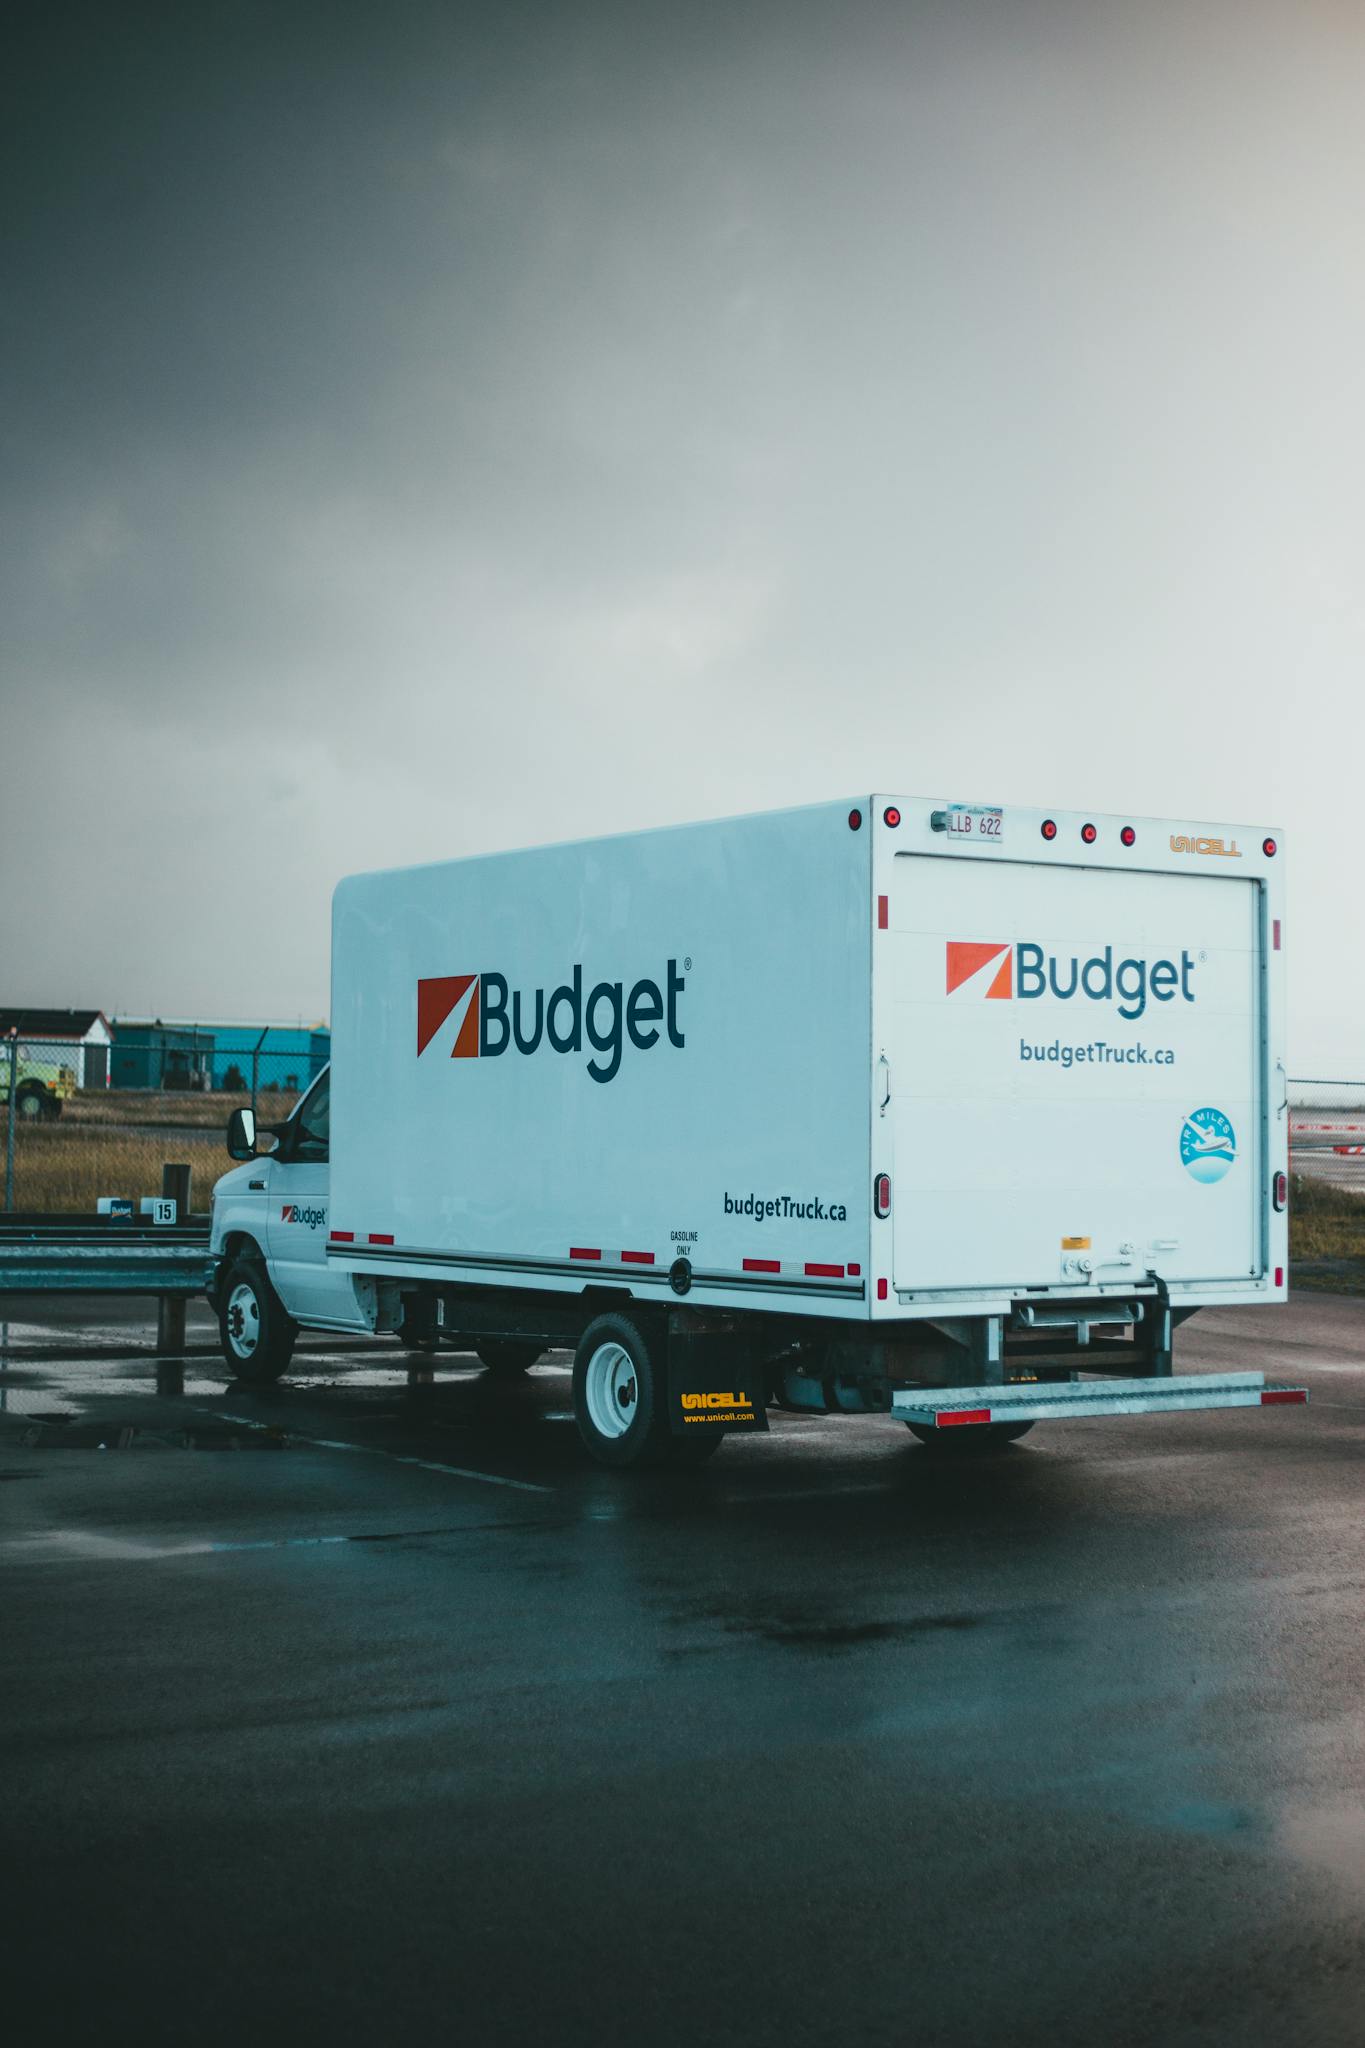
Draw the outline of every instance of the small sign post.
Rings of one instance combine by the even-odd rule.
[[[152,1198],[151,1208],[153,1224],[174,1224],[179,1216],[189,1217],[191,1169],[188,1164],[168,1164],[163,1167],[163,1188],[161,1198]],[[157,1350],[160,1356],[179,1359],[184,1357],[186,1332],[186,1297],[161,1295],[158,1306]]]
[[[9,1033],[8,1063],[7,1143],[6,1148],[5,1211],[12,1211],[14,1204],[14,1182],[17,1080],[17,1026]]]

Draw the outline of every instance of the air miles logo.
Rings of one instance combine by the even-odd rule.
[[[582,965],[575,965],[569,981],[552,990],[511,991],[505,975],[487,972],[420,979],[417,986],[417,1051],[419,1058],[453,1017],[457,1017],[450,1058],[500,1057],[511,1050],[528,1057],[546,1045],[559,1054],[581,1053],[585,1038],[594,1055],[586,1061],[588,1074],[602,1085],[618,1073],[627,1041],[642,1053],[657,1045],[664,1031],[673,1047],[683,1049],[686,1037],[679,1023],[679,1002],[687,982],[675,959],[668,959],[663,987],[650,978],[641,978],[626,991],[621,982],[598,982],[584,998]]]
[[[282,1205],[281,1216],[281,1223],[299,1225],[314,1230],[326,1223],[326,1210],[289,1203]]]
[[[1096,1002],[1116,1002],[1119,1016],[1131,1021],[1143,1016],[1149,999],[1164,1003],[1179,995],[1189,1003],[1196,999],[1190,983],[1196,961],[1188,951],[1182,951],[1179,961],[1130,957],[1115,962],[1112,944],[1082,962],[1079,957],[1047,954],[1042,946],[1031,942],[968,942],[948,940],[946,947],[946,992],[950,995],[966,985],[989,1000],[1032,1000],[1048,995],[1065,1002],[1079,995]]]
[[[1180,1155],[1183,1164],[1196,1180],[1208,1184],[1221,1180],[1230,1170],[1236,1159],[1236,1142],[1234,1128],[1226,1115],[1214,1107],[1203,1107],[1191,1113],[1183,1123],[1180,1136]]]

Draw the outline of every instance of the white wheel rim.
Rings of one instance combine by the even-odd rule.
[[[260,1334],[260,1316],[259,1303],[254,1288],[248,1283],[240,1283],[230,1294],[227,1307],[227,1325],[230,1344],[236,1356],[249,1358],[257,1347]]]
[[[638,1377],[635,1363],[626,1349],[612,1340],[600,1345],[589,1360],[585,1378],[585,1397],[589,1419],[595,1431],[605,1439],[617,1439],[625,1434],[634,1419],[638,1397]]]

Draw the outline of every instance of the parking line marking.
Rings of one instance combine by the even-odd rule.
[[[535,1482],[527,1482],[405,1454],[390,1452],[380,1447],[312,1437],[290,1429],[280,1431],[295,1442],[336,1451],[380,1457],[399,1464],[511,1489],[544,1494],[554,1492],[553,1488]],[[230,1414],[224,1411],[215,1411],[218,1418],[238,1426],[264,1431],[279,1429],[280,1425]]]

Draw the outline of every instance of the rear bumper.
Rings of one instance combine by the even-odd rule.
[[[1104,1416],[1305,1404],[1309,1397],[1305,1388],[1266,1383],[1261,1373],[1236,1372],[1153,1379],[1077,1379],[1065,1382],[901,1390],[893,1396],[892,1413],[901,1420],[935,1428]]]

